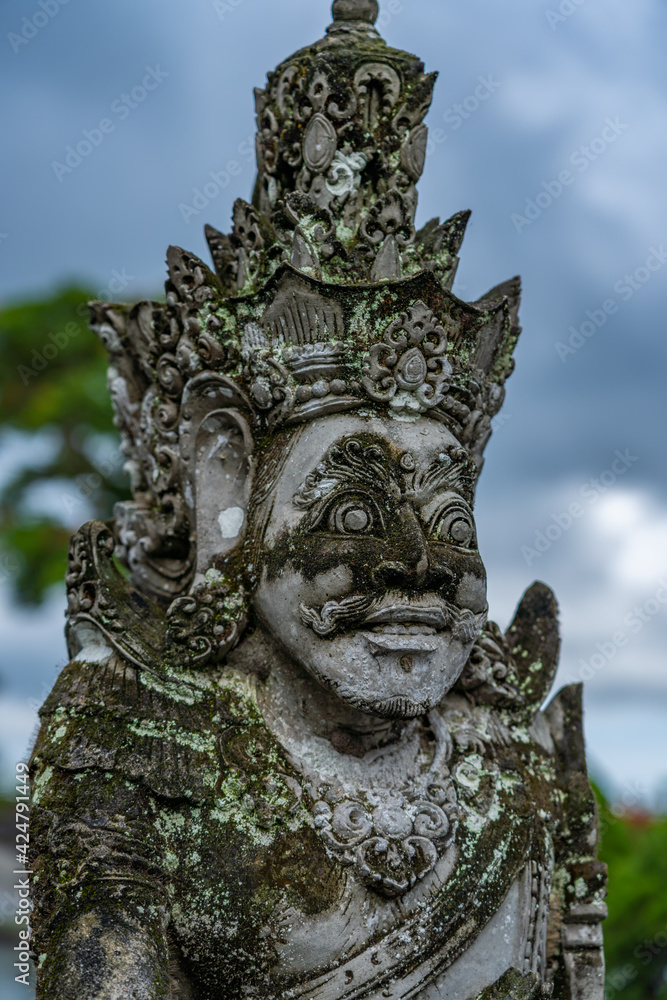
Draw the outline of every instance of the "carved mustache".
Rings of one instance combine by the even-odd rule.
[[[488,619],[486,612],[476,614],[468,609],[462,609],[440,598],[434,598],[432,605],[414,605],[407,601],[387,603],[386,598],[363,595],[353,595],[339,600],[328,601],[320,609],[300,604],[301,622],[323,638],[329,638],[337,632],[353,631],[366,626],[372,627],[383,624],[423,624],[438,630],[449,628],[454,638],[467,642],[475,640]]]

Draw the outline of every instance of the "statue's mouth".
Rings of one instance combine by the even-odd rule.
[[[416,631],[433,634],[437,630],[441,630],[449,625],[452,619],[452,613],[446,605],[434,605],[422,606],[405,603],[389,605],[371,611],[365,616],[364,623],[383,633],[392,632],[403,634]]]
[[[440,646],[442,641],[438,633],[431,629],[430,633],[419,631],[401,633],[397,632],[381,632],[375,631],[362,633],[366,639],[373,655],[385,653],[399,653],[403,655],[435,652]]]
[[[372,631],[366,632],[365,636],[374,655],[385,653],[397,652],[402,654],[434,652],[441,645],[437,634],[451,622],[451,615],[446,608],[437,605],[425,606],[403,605],[395,604],[371,611],[366,617],[364,624],[371,627]]]
[[[448,629],[454,637],[470,642],[476,638],[486,621],[486,612],[477,615],[467,609],[461,609],[447,602],[431,598],[428,604],[420,604],[407,601],[386,603],[387,599],[370,597],[366,595],[354,595],[349,597],[328,602],[321,608],[314,608],[301,604],[300,609],[301,622],[323,638],[329,638],[337,632],[361,632],[389,650],[391,641],[394,649],[435,650],[439,644],[435,634]],[[414,646],[407,646],[411,640]]]

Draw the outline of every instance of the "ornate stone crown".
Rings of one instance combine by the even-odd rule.
[[[410,421],[425,415],[447,424],[479,470],[493,419],[501,406],[518,333],[519,279],[511,280],[470,305],[450,292],[469,213],[460,213],[442,225],[437,218],[415,233],[416,184],[425,164],[427,131],[424,123],[435,79],[414,56],[388,48],[373,26],[378,13],[376,0],[335,0],[334,21],[323,40],[291,57],[269,76],[267,89],[258,93],[258,175],[253,204],[236,201],[230,236],[206,227],[215,273],[195,256],[175,247],[169,248],[166,303],[143,302],[133,307],[93,303],[91,323],[111,354],[110,385],[136,501],[118,512],[126,531],[147,553],[160,551],[162,571],[174,559],[174,595],[189,532],[184,491],[184,446],[192,431],[192,414],[226,405],[241,408],[260,436],[335,412],[372,410]]]

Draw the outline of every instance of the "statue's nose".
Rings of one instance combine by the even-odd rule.
[[[387,588],[418,587],[424,583],[429,569],[428,551],[422,529],[414,511],[408,507],[404,507],[396,515],[389,527],[390,540],[385,558],[374,568],[372,575],[374,584]]]

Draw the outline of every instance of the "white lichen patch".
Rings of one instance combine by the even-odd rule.
[[[163,680],[156,675],[147,671],[142,673],[142,682],[146,688],[167,697],[172,701],[182,703],[192,706],[203,699],[203,693],[200,687],[174,680]]]
[[[141,719],[128,723],[128,727],[136,736],[171,740],[196,752],[208,754],[215,752],[215,737],[211,734],[205,735],[181,728],[171,720],[165,723],[159,723],[152,720]]]
[[[583,878],[578,878],[574,884],[574,888],[575,894],[577,898],[581,899],[585,898],[588,892],[588,888],[586,883]]]
[[[466,814],[462,822],[464,827],[469,833],[477,836],[481,834],[487,822],[487,818],[483,815],[475,812],[469,811]]]
[[[159,817],[160,826],[164,834],[176,831],[182,831],[186,825],[186,820],[183,814],[179,812],[161,810]]]
[[[229,669],[224,669],[220,676],[220,686],[234,696],[229,700],[228,707],[231,717],[247,719],[251,715],[255,720],[260,721],[260,715],[257,705],[255,679],[249,675],[242,675],[236,671]],[[239,704],[235,704],[238,699]]]
[[[174,852],[167,850],[163,856],[163,866],[169,871],[177,871],[180,865],[179,856]]]
[[[41,798],[43,793],[55,772],[51,766],[47,766],[41,774],[33,781],[32,790],[32,801],[33,805],[37,805]]]
[[[222,539],[234,539],[238,537],[243,527],[245,520],[245,512],[242,507],[235,506],[222,510],[218,515],[218,522],[220,529]]]
[[[211,811],[211,818],[223,825],[230,824],[243,832],[255,846],[270,846],[275,839],[276,832],[260,828],[253,820],[252,816],[238,808],[238,802],[228,802]]]

